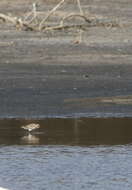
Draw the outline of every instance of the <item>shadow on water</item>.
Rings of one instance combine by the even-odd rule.
[[[67,119],[51,118],[53,119],[35,120],[26,120],[8,119],[0,120],[0,144],[6,144],[11,145],[16,144],[20,144],[51,145],[77,145],[81,146],[108,145],[116,145],[132,143],[132,118],[119,118],[121,119],[113,118],[78,118],[80,119],[74,118]],[[35,130],[30,133],[27,131],[21,128],[22,125],[26,125],[32,123],[40,123],[40,128]]]

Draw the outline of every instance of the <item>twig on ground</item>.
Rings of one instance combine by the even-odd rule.
[[[28,18],[32,15],[33,12],[32,11],[30,12],[25,16],[24,21],[25,22],[26,22]]]
[[[29,23],[30,24],[34,21],[36,21],[37,24],[37,3],[33,3],[33,11],[32,9],[33,16]]]
[[[76,38],[73,42],[73,43],[78,44],[80,44],[82,41],[82,36],[83,30],[81,29],[79,29],[79,32]]]
[[[63,18],[60,23],[60,25],[64,25],[64,21],[70,18],[75,17],[79,17],[85,20],[85,22],[90,23],[92,22],[90,18],[89,20],[86,16],[79,14],[72,14],[74,13],[70,14],[64,17]]]
[[[28,22],[29,25],[30,24],[35,20],[36,22],[36,24],[38,24],[37,17],[37,3],[33,3],[32,6],[32,10],[25,18],[23,22]],[[28,18],[31,17],[32,15],[32,18],[28,21]]]
[[[77,0],[77,3],[79,8],[80,14],[84,15],[80,2],[80,0]]]
[[[9,46],[14,45],[14,42],[13,41],[7,42],[1,42],[0,40],[0,46]]]
[[[65,2],[65,0],[61,0],[48,14],[47,15],[40,23],[39,26],[39,30],[41,31],[43,27],[43,25],[52,14]]]
[[[77,41],[73,43],[81,43],[82,41],[82,31],[83,30],[79,29],[79,36],[78,40],[75,40]],[[77,2],[80,12],[81,15],[84,15],[84,13],[81,6],[80,0],[77,0]],[[86,18],[85,21],[87,21]]]
[[[46,28],[42,31],[47,31],[50,30],[48,31],[55,30],[59,30],[72,29],[74,28],[79,29],[84,29],[84,25],[80,24],[76,25],[78,24],[73,24],[71,25],[59,25],[55,26],[51,27],[53,26],[44,27]]]

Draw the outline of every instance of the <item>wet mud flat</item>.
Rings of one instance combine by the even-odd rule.
[[[116,21],[120,25],[115,27],[102,25],[98,26],[90,27],[82,31],[81,35],[82,40],[78,44],[80,30],[76,29],[72,30],[40,32],[30,31],[23,31],[17,30],[12,24],[1,21],[0,26],[0,118],[33,118],[56,117],[78,117],[82,116],[91,117],[122,117],[127,116],[131,117],[131,111],[132,77],[131,73],[132,69],[132,58],[131,54],[132,50],[132,26],[131,19],[132,13],[129,0],[124,3],[121,1],[115,2],[111,1],[107,2],[101,0],[92,2],[82,1],[82,8],[85,12],[95,16],[102,21],[111,22]],[[9,1],[0,1],[0,13],[22,16],[28,12],[30,6],[32,7],[33,1],[14,1],[10,3],[10,7],[6,5],[10,2]],[[76,6],[76,2],[68,2],[64,9],[58,10],[57,14],[62,15],[66,13],[79,11]],[[55,1],[40,1],[40,11],[44,10],[48,10],[54,7],[56,3]]]
[[[131,73],[132,69],[132,40],[131,36],[132,32],[132,24],[131,19],[132,13],[130,5],[130,0],[125,1],[125,3],[120,0],[115,2],[111,0],[107,2],[103,0],[95,1],[90,1],[82,0],[81,4],[83,11],[91,17],[96,17],[102,24],[89,27],[82,31],[82,39],[80,43],[77,41],[81,32],[77,30],[51,31],[46,32],[24,31],[18,30],[10,23],[0,22],[0,118],[30,118],[61,117],[79,117],[83,116],[90,117],[118,117],[131,116],[132,98],[132,77]],[[0,12],[4,14],[23,17],[32,9],[33,0],[23,1],[14,1],[2,0],[0,3]],[[57,22],[57,16],[63,15],[70,12],[78,13],[78,8],[75,1],[67,1],[66,5],[57,11],[53,20]],[[47,11],[53,8],[59,1],[52,0],[50,1],[43,1],[39,0],[39,11]],[[116,22],[116,26],[111,25]],[[78,20],[73,21],[77,22]]]

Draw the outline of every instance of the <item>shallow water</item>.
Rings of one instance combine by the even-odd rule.
[[[57,189],[67,190],[71,189],[76,190],[99,189],[116,190],[129,190],[132,186],[132,170],[131,166],[132,154],[132,119],[128,118],[116,119],[91,119],[82,118],[78,119],[48,119],[36,121],[26,120],[0,120],[0,186],[12,190],[20,190],[24,189],[39,190],[59,190]],[[40,128],[30,134],[21,128],[22,125],[27,124],[32,122],[36,122],[40,124]]]
[[[12,119],[8,119],[0,120],[0,144],[11,145],[63,145],[80,146],[111,145],[121,145],[128,144],[132,142],[132,119],[130,118],[73,118],[51,118],[53,119],[47,118],[49,119],[37,120],[32,120]],[[40,123],[40,128],[37,129],[29,133],[21,127],[32,123]]]
[[[127,189],[131,189],[132,183],[132,171],[131,167],[132,153],[132,146],[106,146],[108,147],[100,146],[96,147],[60,146],[18,146],[0,146],[0,183],[2,187],[8,188],[12,190],[35,189],[45,190],[57,189],[73,189],[77,190],[84,189],[118,189],[122,190]]]

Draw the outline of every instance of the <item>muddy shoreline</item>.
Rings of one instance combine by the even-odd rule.
[[[38,32],[17,30],[12,24],[0,22],[0,118],[34,118],[57,117],[130,117],[132,116],[131,108],[132,108],[131,100],[132,90],[132,39],[132,21],[131,23],[132,10],[129,4],[131,4],[130,0],[124,3],[121,0],[117,2],[110,1],[108,2],[102,0],[92,2],[82,1],[82,8],[101,19],[110,20],[117,20],[122,23],[127,27],[107,27],[101,26],[91,27],[87,30],[83,31],[81,43],[75,43],[79,35],[79,30],[65,31],[54,31],[44,33]],[[14,1],[8,6],[9,1],[0,1],[0,13],[16,15],[22,16],[28,11],[28,7],[34,2],[27,0],[25,4],[20,1]],[[41,10],[47,10],[55,5],[55,2],[48,2],[39,1]],[[64,11],[71,11],[73,12],[77,10],[74,2],[70,2],[68,8],[57,11],[59,16]]]

